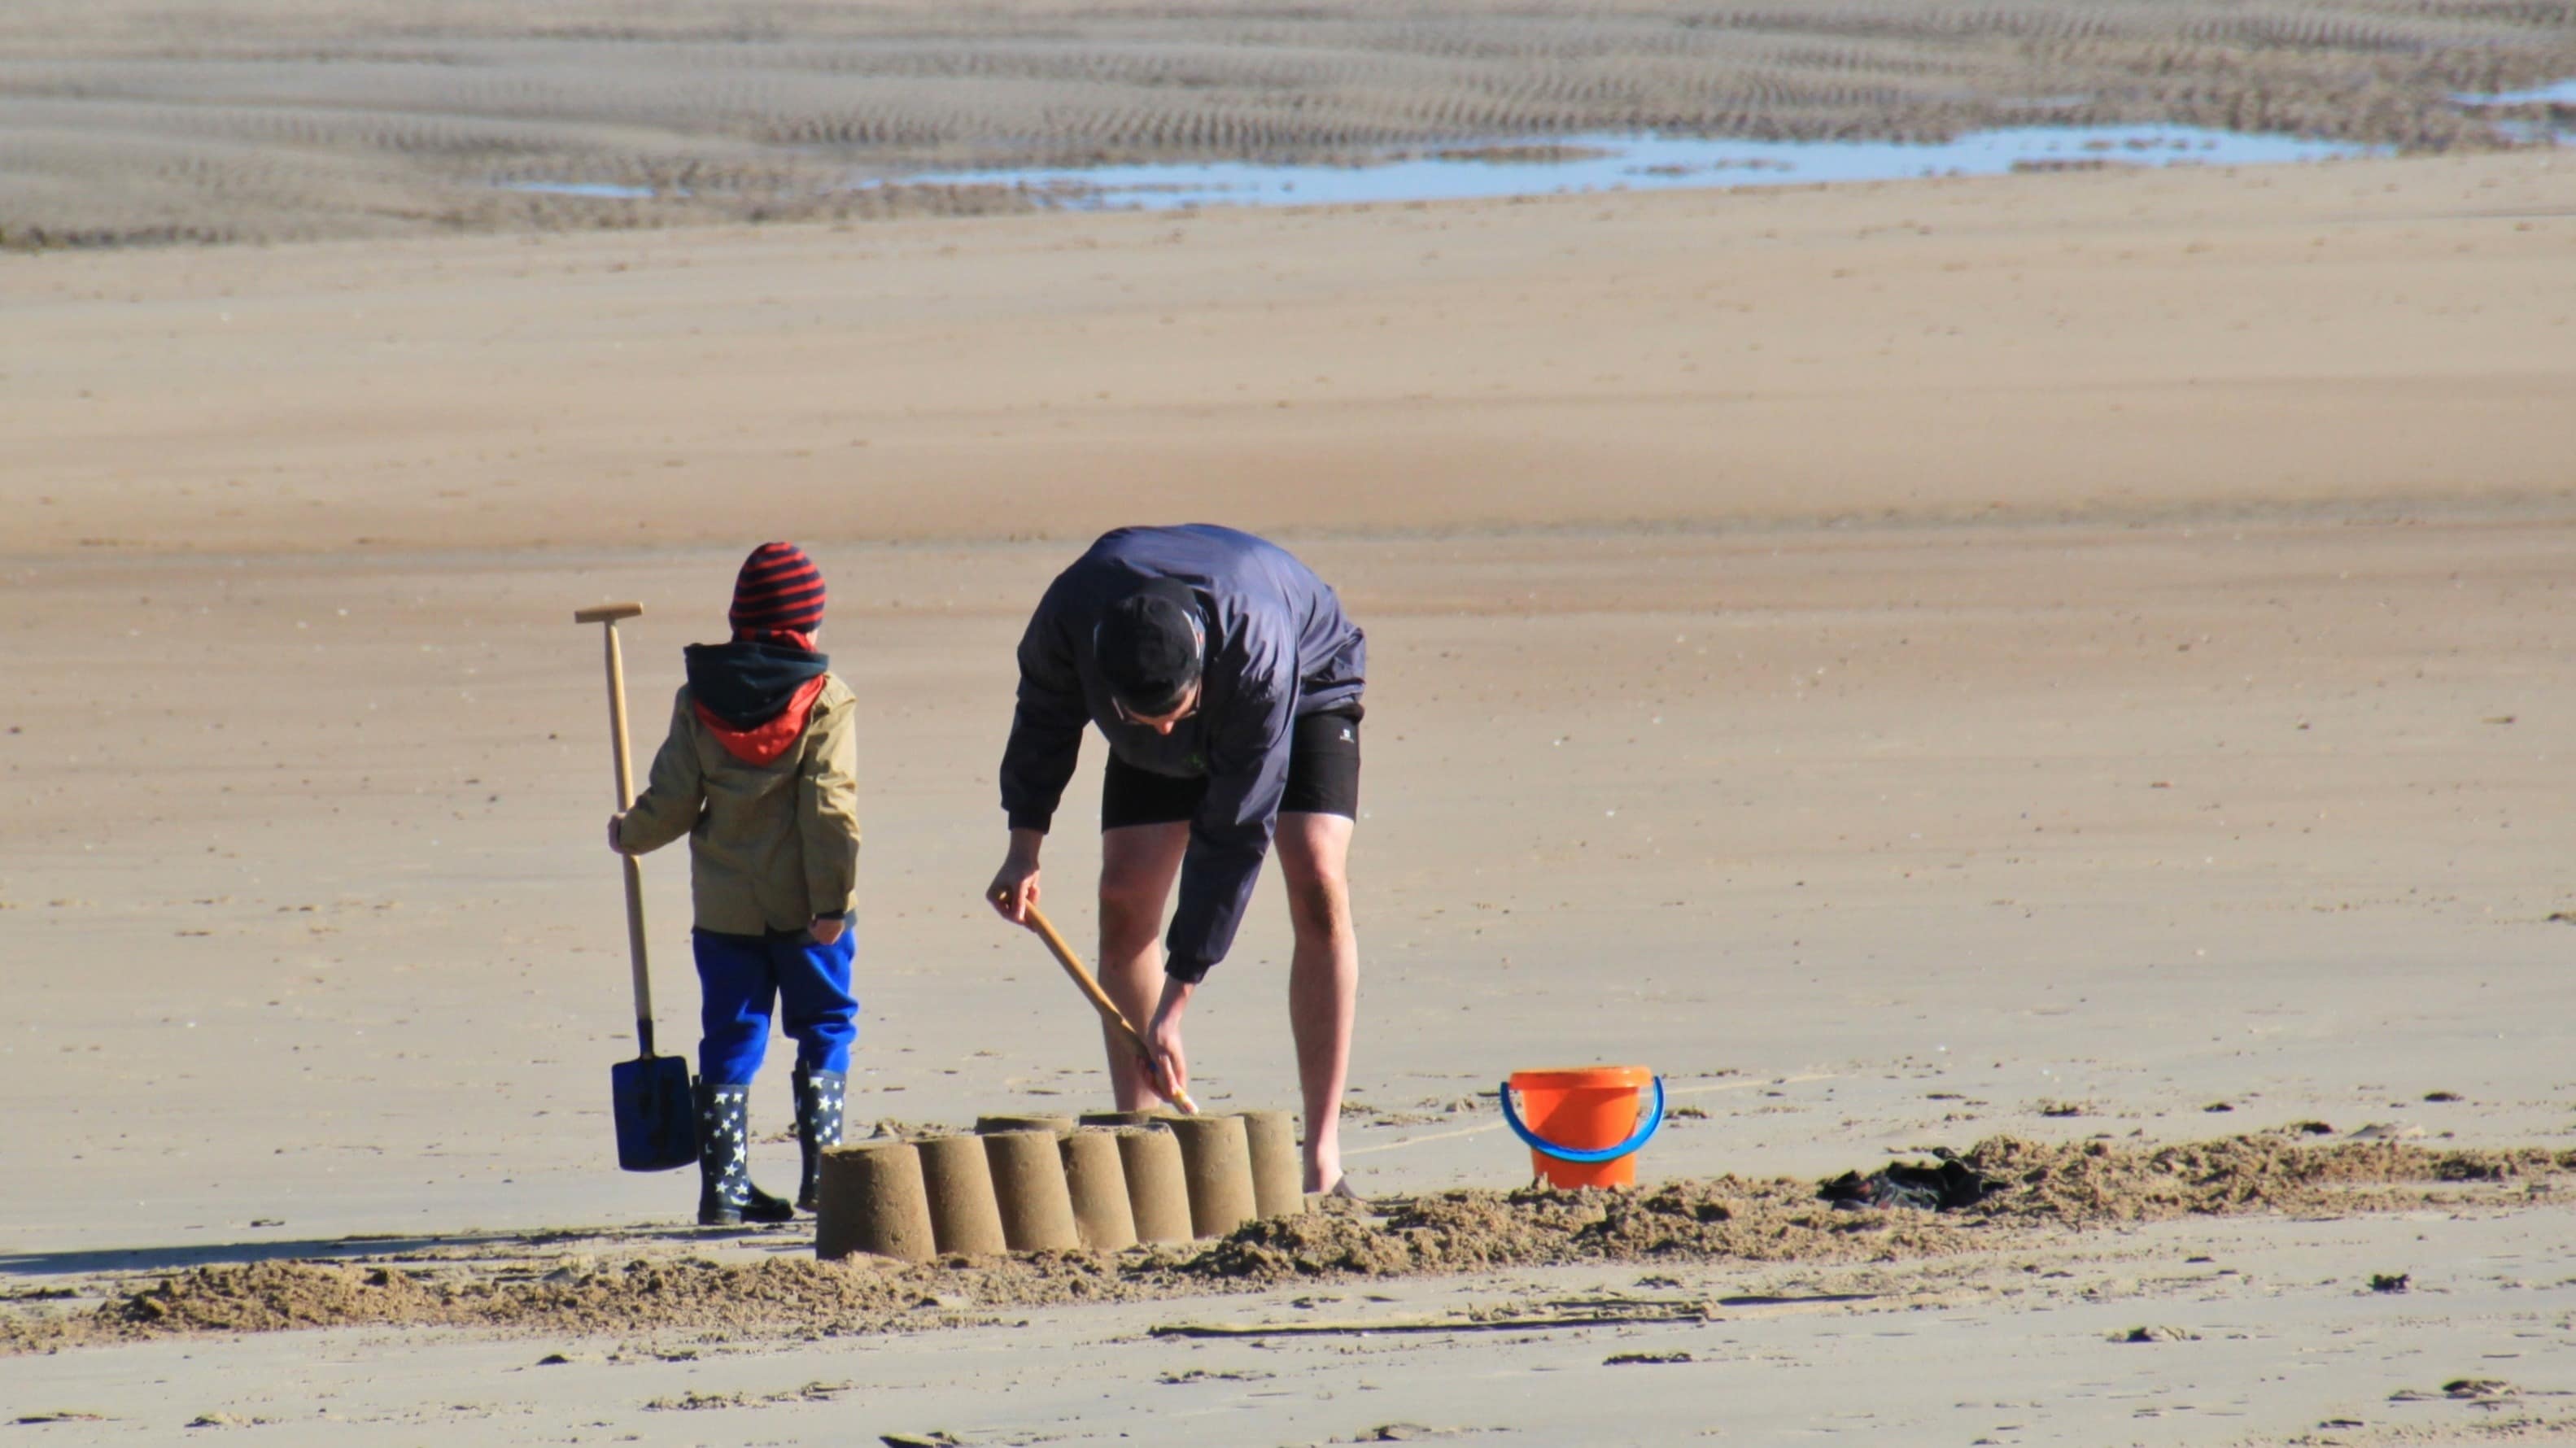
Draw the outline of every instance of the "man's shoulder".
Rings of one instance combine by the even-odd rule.
[[[1279,545],[1257,535],[1223,524],[1199,522],[1176,524],[1126,525],[1101,534],[1088,548],[1085,554],[1116,554],[1132,549],[1151,550],[1189,545],[1220,550],[1279,550]]]

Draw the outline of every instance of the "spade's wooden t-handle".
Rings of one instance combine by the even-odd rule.
[[[1103,1022],[1127,1041],[1145,1063],[1150,1075],[1153,1071],[1154,1054],[1143,1036],[1106,994],[1060,934],[1037,907],[1031,905],[1027,912],[1029,923],[1100,1015]],[[1172,1093],[1171,1100],[1185,1114],[1194,1116],[1200,1113],[1185,1090]]]

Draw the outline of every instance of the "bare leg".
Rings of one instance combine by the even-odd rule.
[[[1140,1031],[1148,1026],[1162,991],[1163,957],[1160,939],[1166,902],[1187,848],[1190,826],[1182,822],[1124,827],[1104,831],[1099,896],[1099,980],[1106,994]],[[1158,1100],[1135,1050],[1103,1025],[1108,1068],[1117,1109],[1131,1111]]]
[[[1289,899],[1294,943],[1289,985],[1289,1007],[1303,1094],[1305,1190],[1330,1191],[1343,1177],[1337,1131],[1349,1064],[1359,969],[1356,936],[1349,908],[1347,859],[1355,822],[1338,815],[1284,812],[1278,816],[1276,846]]]

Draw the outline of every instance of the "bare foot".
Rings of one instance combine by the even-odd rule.
[[[1368,1203],[1352,1187],[1348,1178],[1345,1176],[1336,1180],[1331,1188],[1323,1192],[1310,1194],[1310,1207],[1315,1210],[1346,1213],[1364,1212],[1369,1209]]]
[[[1304,1164],[1303,1188],[1308,1194],[1324,1192],[1341,1185],[1344,1177],[1337,1149],[1331,1152],[1329,1159],[1319,1154],[1309,1155]]]

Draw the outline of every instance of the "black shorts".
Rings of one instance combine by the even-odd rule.
[[[1290,762],[1280,810],[1284,813],[1321,813],[1357,819],[1360,769],[1360,710],[1354,708],[1303,716],[1292,725]],[[1112,754],[1104,771],[1101,813],[1101,829],[1193,821],[1207,788],[1207,779],[1168,776],[1128,765]]]

